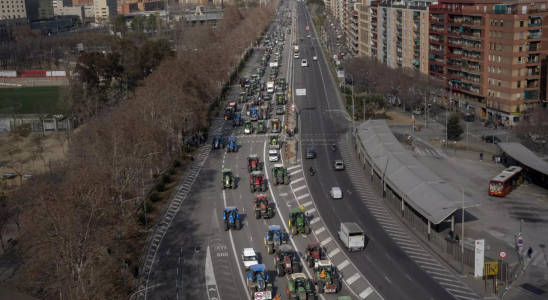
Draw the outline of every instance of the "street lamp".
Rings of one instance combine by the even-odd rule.
[[[355,130],[355,123],[354,125],[355,116],[354,109],[355,111],[354,94],[354,80],[352,75],[351,74],[347,74],[351,76],[352,80],[352,113],[353,111],[352,118],[352,130],[353,134]],[[365,112],[364,114],[364,122],[365,120]],[[346,72],[345,75],[346,77]]]
[[[444,184],[448,183],[456,185],[460,187],[462,191],[462,204],[461,211],[462,209],[461,232],[461,237],[460,241],[461,245],[461,274],[464,274],[464,211],[465,207],[464,196],[464,188],[461,184],[457,183],[449,182],[439,182]]]

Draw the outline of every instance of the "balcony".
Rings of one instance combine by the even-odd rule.
[[[461,46],[463,43],[462,39],[458,38],[450,37],[448,39],[448,43],[452,45],[454,45]]]
[[[542,38],[542,34],[531,34],[527,36],[527,39],[540,39]]]
[[[415,51],[420,51],[420,45],[414,45],[413,47]]]
[[[540,86],[539,81],[538,79],[534,79],[530,80],[527,80],[527,83],[525,88],[538,88]]]
[[[527,68],[527,72],[526,76],[536,76],[540,75],[540,68],[538,67],[535,67],[531,68]]]
[[[445,20],[445,19],[444,15],[432,15],[430,19],[431,21],[438,22],[444,22]]]
[[[535,100],[539,99],[539,91],[537,90],[535,91],[525,91],[525,95],[524,99],[527,100]]]
[[[528,26],[531,27],[538,26],[542,26],[543,24],[543,20],[541,16],[534,16],[529,18]]]
[[[540,63],[540,60],[538,56],[537,57],[533,57],[526,60],[526,64],[533,64]]]
[[[440,35],[430,35],[429,40],[433,42],[443,43],[444,41],[444,36]]]
[[[373,26],[371,27],[373,32],[377,32],[377,26]]]
[[[444,32],[445,30],[444,26],[442,25],[434,25],[430,26],[430,31],[437,32]]]
[[[468,40],[465,39],[462,44],[463,47],[465,47],[481,49],[481,42],[475,42]]]
[[[442,74],[444,74],[444,68],[436,65],[430,65],[429,71],[430,69],[430,71]]]

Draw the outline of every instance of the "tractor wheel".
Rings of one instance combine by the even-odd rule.
[[[308,260],[308,264],[309,268],[313,268],[315,264],[314,258],[309,258]]]
[[[235,222],[234,229],[239,230],[241,229],[241,225],[240,220],[236,220]]]
[[[305,224],[304,232],[306,235],[310,234],[310,226],[307,224]]]
[[[248,172],[249,173],[251,173],[252,170],[251,165],[249,165],[247,166]]]
[[[284,176],[284,185],[288,185],[289,183],[289,178],[286,176],[288,175]]]
[[[340,287],[339,282],[338,280],[333,280],[333,285],[335,285],[335,293],[338,293],[340,291]]]
[[[223,223],[226,224],[224,226],[224,230],[227,231],[229,230],[229,226],[228,222]]]
[[[292,268],[292,272],[294,273],[298,273],[299,271],[299,264],[296,262],[294,262]]]
[[[255,211],[255,217],[256,219],[260,219],[260,211],[256,210]]]
[[[324,287],[324,283],[325,282],[321,281],[319,282],[318,283],[318,292],[322,294],[323,294],[325,290]]]
[[[252,193],[256,192],[255,191],[253,184],[251,184],[250,187],[251,194]]]
[[[268,218],[271,219],[273,218],[273,211],[271,207],[270,209],[269,207],[268,211],[267,215],[268,213]]]
[[[271,244],[267,244],[267,252],[270,254],[274,253],[273,245]]]
[[[292,236],[293,235],[297,235],[298,233],[297,227],[296,226],[292,226],[291,229]]]
[[[283,264],[278,264],[277,267],[277,273],[278,277],[283,277],[284,275],[284,273]]]
[[[266,184],[264,181],[261,185],[261,190],[264,192],[266,192]]]

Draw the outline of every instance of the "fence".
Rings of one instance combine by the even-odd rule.
[[[45,118],[34,115],[22,115],[15,117],[7,115],[0,115],[0,132],[5,131],[14,131],[18,127],[25,124],[30,124],[31,130],[35,132],[44,131],[66,131],[72,129],[72,123],[69,119],[59,120],[52,118]]]
[[[405,203],[399,195],[388,185],[383,182],[383,178],[373,169],[362,148],[358,146],[356,138],[353,138],[354,148],[357,152],[360,163],[362,164],[371,186],[383,197],[387,205],[396,215],[400,219],[408,225],[407,227],[411,230],[433,250],[443,258],[451,265],[456,263],[460,264],[464,259],[464,265],[469,267],[474,268],[475,258],[475,251],[464,247],[464,254],[460,243],[450,238],[443,237],[434,230],[429,235],[427,221],[422,218],[419,213]],[[499,261],[499,272],[497,275],[497,279],[502,282],[512,283],[521,270],[523,263],[521,256],[517,266],[511,267],[506,263],[485,256],[485,262],[494,261]]]

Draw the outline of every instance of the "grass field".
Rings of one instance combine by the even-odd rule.
[[[0,114],[13,114],[14,112],[18,114],[33,114],[37,113],[62,114],[66,111],[57,107],[57,105],[59,98],[60,87],[24,87],[22,88],[0,88]]]

